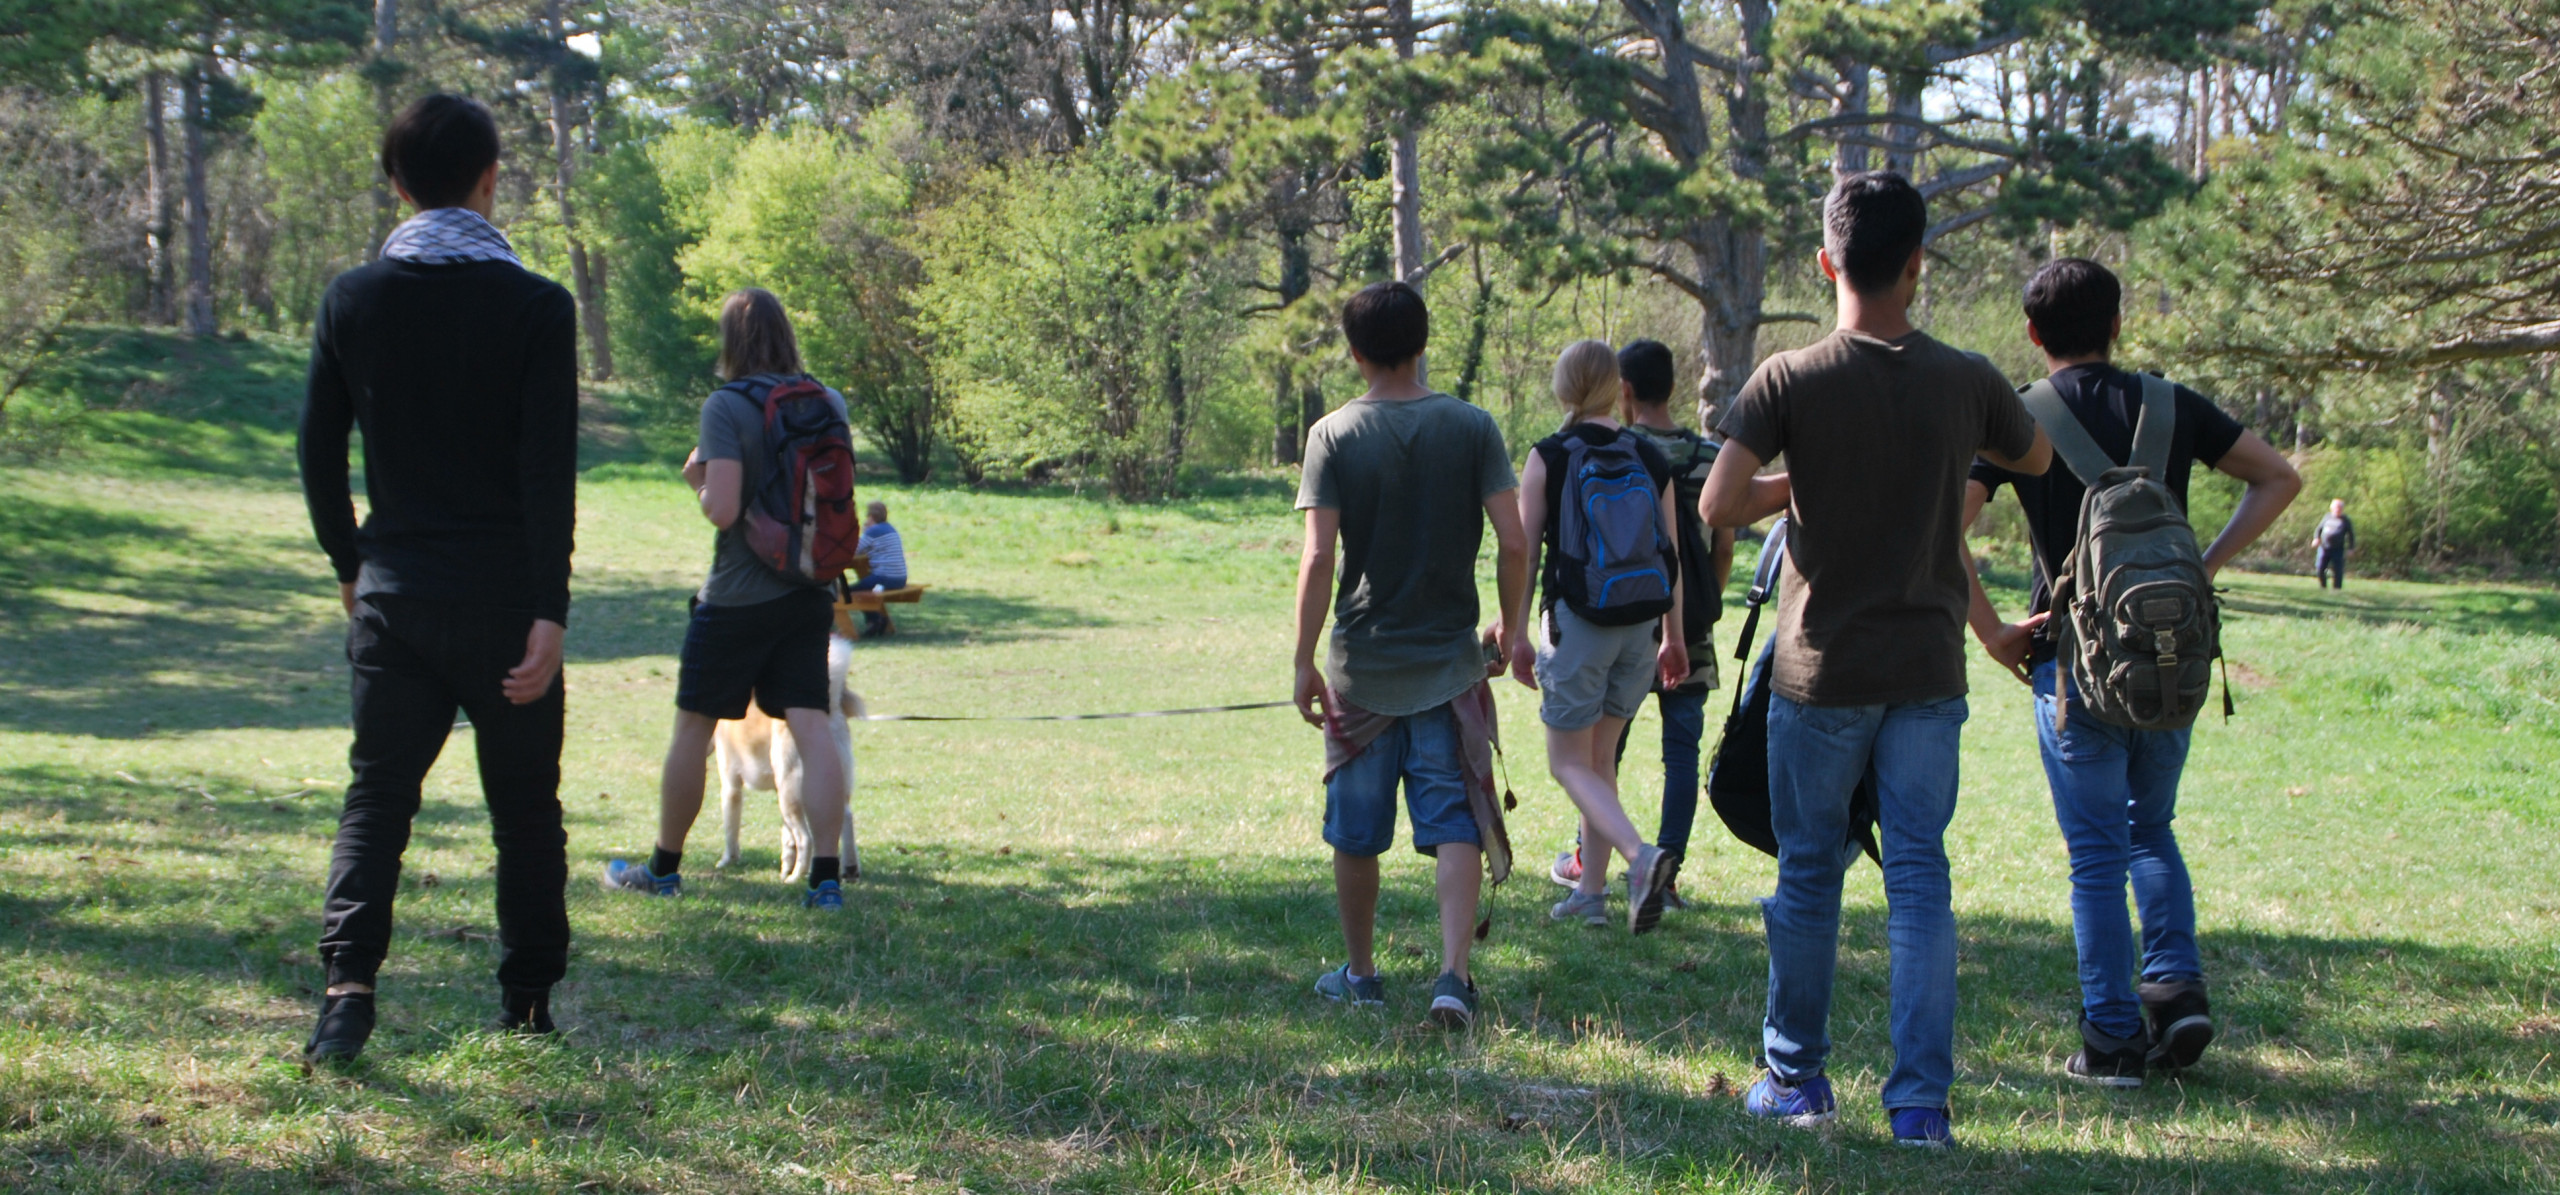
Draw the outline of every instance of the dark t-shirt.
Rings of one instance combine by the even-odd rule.
[[[1340,512],[1341,553],[1334,622],[1327,655],[1327,680],[1346,701],[1364,710],[1394,716],[1418,714],[1454,699],[1482,680],[1486,672],[1476,632],[1479,610],[1476,571],[1485,522],[1484,501],[1518,486],[1499,428],[1486,411],[1443,393],[1410,400],[1356,400],[1316,422],[1308,437],[1297,509],[1326,508]]]
[[[1767,462],[1783,455],[1791,484],[1789,549],[1782,576],[1772,681],[1775,691],[1803,705],[1838,706],[1936,701],[1965,694],[1964,616],[1971,592],[1959,555],[1966,470],[1979,450],[2020,457],[2033,448],[2036,426],[2008,382],[1987,360],[1915,332],[1891,343],[1841,329],[1805,348],[1777,354],[1762,363],[1723,416],[1720,431]]]
[[[1977,459],[1971,467],[1970,480],[1982,483],[1995,497],[2002,484],[2014,486],[2025,514],[2035,562],[2030,614],[2043,612],[2050,607],[2051,580],[2076,541],[2085,486],[2058,453],[2049,472],[2041,477],[2024,476]],[[2138,376],[2102,363],[2070,366],[2050,376],[2058,393],[2098,446],[2117,462],[2129,459],[2140,402]],[[2211,468],[2231,449],[2243,432],[2242,426],[2207,398],[2181,385],[2175,388],[2176,421],[2171,441],[2165,483],[2184,509],[2192,468],[2199,462]],[[2036,632],[2029,662],[2041,663],[2055,658],[2055,648],[2049,627]]]
[[[2324,515],[2317,529],[2317,538],[2323,548],[2333,552],[2345,550],[2353,546],[2355,534],[2351,518],[2342,514]]]
[[[1556,601],[1559,567],[1556,546],[1566,468],[1568,436],[1595,447],[1611,444],[1622,436],[1633,436],[1637,452],[1658,493],[1676,481],[1668,458],[1647,438],[1622,428],[1614,429],[1585,421],[1536,442],[1532,447],[1542,460],[1545,473],[1543,488],[1547,515],[1541,535],[1541,575],[1542,610]]]

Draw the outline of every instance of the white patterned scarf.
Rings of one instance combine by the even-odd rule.
[[[450,207],[423,210],[398,226],[384,242],[380,257],[429,264],[448,264],[496,260],[522,266],[507,237],[486,219],[468,208]]]

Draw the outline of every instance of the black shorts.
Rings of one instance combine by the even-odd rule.
[[[744,717],[751,694],[757,706],[778,719],[794,708],[825,710],[829,703],[828,651],[834,609],[825,590],[811,589],[751,606],[695,605],[681,651],[676,705],[682,710],[724,720]]]

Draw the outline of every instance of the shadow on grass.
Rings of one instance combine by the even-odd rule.
[[[1052,605],[962,585],[936,585],[916,605],[896,607],[897,644],[988,644],[1040,639],[1062,630],[1109,626],[1112,620],[1064,604]],[[676,654],[683,643],[692,590],[667,587],[590,585],[574,593],[567,657],[572,664]]]
[[[1734,1176],[1793,1177],[1808,1166],[1855,1189],[2022,1190],[2204,1186],[2253,1191],[2361,1186],[2508,1189],[2538,1171],[2560,1103],[2516,1084],[2550,1043],[2490,1017],[2419,1012],[2404,993],[2456,994],[2464,1007],[2536,1008],[2560,986],[2550,959],[2395,939],[2222,930],[2204,935],[2224,1044],[2180,1080],[2116,1097],[2067,1084],[2058,1067],[2076,998],[2068,924],[1992,916],[1962,920],[1959,1129],[1988,1135],[2050,1121],[2044,1135],[1943,1160],[1910,1159],[1859,1127],[1888,1056],[1883,915],[1867,903],[1845,918],[1834,1059],[1851,1125],[1819,1136],[1753,1123],[1682,1061],[1715,1058],[1738,1071],[1755,1051],[1765,960],[1750,903],[1705,899],[1642,940],[1547,925],[1527,885],[1502,892],[1495,937],[1479,961],[1485,1020],[1471,1037],[1447,1037],[1418,1025],[1436,942],[1427,888],[1399,865],[1380,912],[1391,1005],[1383,1014],[1329,1006],[1306,988],[1339,951],[1328,879],[1312,864],[877,845],[842,917],[803,914],[759,850],[728,875],[696,865],[684,901],[639,901],[572,887],[578,952],[556,1008],[568,1033],[552,1047],[519,1047],[484,1035],[494,948],[485,879],[407,892],[385,989],[385,1023],[351,1093],[322,1086],[305,1094],[456,1143],[573,1133],[601,1156],[640,1154],[714,1170],[724,1163],[694,1137],[803,1132],[810,1116],[851,1118],[866,1141],[901,1123],[938,1177],[987,1190],[1052,1182],[1068,1190],[1157,1189],[1187,1169],[1238,1187],[1281,1186],[1287,1173],[1359,1173],[1388,1184],[1569,1190],[1608,1174],[1661,1177],[1731,1158]],[[305,947],[319,882],[249,884],[206,920],[199,880],[130,867],[105,879],[0,877],[0,949],[68,973],[48,1033],[122,1035],[204,1053],[208,1004],[234,992],[275,1003],[305,1000],[317,973]],[[139,1144],[128,1127],[65,1146],[36,1127],[1,1127],[0,1144],[103,1158]],[[2098,1119],[2188,1141],[2185,1153],[2116,1149],[2107,1134],[2074,1148],[2065,1126]],[[68,825],[107,827],[120,812],[96,792],[53,795]],[[0,1076],[0,1126],[25,1121],[12,1083]],[[298,1024],[252,1050],[282,1054]],[[141,965],[160,982],[125,991]]]
[[[326,572],[278,566],[263,539],[217,540],[146,518],[20,493],[0,513],[0,700],[0,729],[127,738],[155,733],[239,726],[307,727],[344,724],[343,628],[296,613],[297,600],[327,592]],[[126,562],[132,553],[172,555],[185,563],[166,577],[138,572]]]
[[[2560,592],[2500,586],[2424,587],[2408,583],[2351,583],[2347,589],[2320,589],[2307,582],[2279,586],[2249,577],[2223,600],[2226,608],[2243,614],[2304,619],[2350,619],[2372,625],[2411,624],[2460,632],[2529,635],[2560,635]]]

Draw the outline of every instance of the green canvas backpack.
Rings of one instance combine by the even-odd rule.
[[[2120,465],[2105,453],[2068,407],[2048,378],[2029,387],[2021,396],[2063,460],[2086,486],[2075,540],[2052,583],[2051,608],[2060,666],[2072,682],[2056,702],[2056,731],[2066,724],[2074,695],[2087,714],[2109,724],[2147,730],[2175,730],[2190,726],[2208,698],[2212,661],[2219,656],[2219,610],[2196,538],[2176,497],[2165,484],[2176,413],[2175,390],[2164,378],[2139,373],[2142,397],[2130,460]]]

